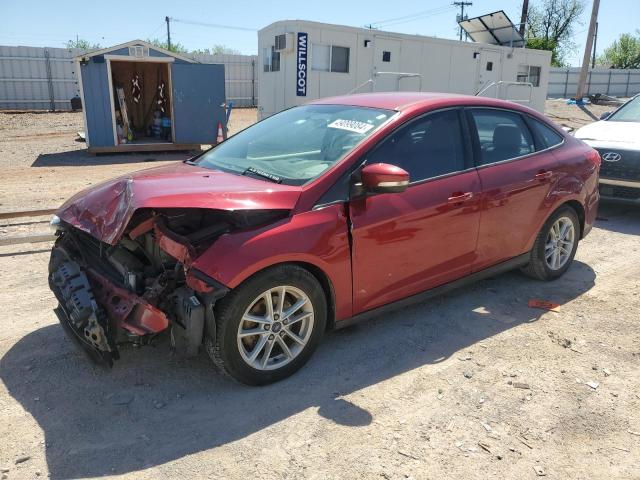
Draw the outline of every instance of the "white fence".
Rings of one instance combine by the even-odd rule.
[[[76,50],[53,48],[23,47],[14,47],[0,46],[0,109],[67,110],[71,108],[69,100],[76,95],[78,91],[77,80],[75,76],[73,58],[80,51]]]
[[[73,58],[81,52],[81,50],[58,48],[24,47],[0,46],[0,109],[39,110],[71,110],[70,99],[80,94],[78,86]],[[257,70],[257,57],[241,55],[192,55],[193,58],[203,63],[221,63],[225,65],[225,85],[227,101],[232,101],[235,107],[256,106],[258,93]]]
[[[257,106],[258,94],[258,57],[245,55],[187,55],[202,63],[220,63],[225,65],[225,86],[227,101],[232,101],[235,107],[246,107]]]
[[[596,69],[589,70],[587,81],[587,91],[589,95],[600,93],[612,96],[623,97],[628,97],[640,93],[640,69]],[[555,98],[571,98],[575,96],[577,92],[577,85],[580,72],[580,68],[577,67],[573,68],[551,68],[550,73],[548,91],[548,97]]]

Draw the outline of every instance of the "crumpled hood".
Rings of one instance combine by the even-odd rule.
[[[300,187],[277,184],[244,176],[207,169],[182,163],[178,163],[125,175],[79,192],[62,205],[56,214],[61,220],[90,234],[101,241],[111,244],[118,242],[136,210],[144,208],[203,208],[232,211],[237,210],[290,210],[295,207],[301,191]]]
[[[575,137],[584,141],[593,147],[607,148],[640,149],[640,123],[634,122],[598,121],[582,127],[575,132]]]

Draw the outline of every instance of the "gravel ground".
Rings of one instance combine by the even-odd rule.
[[[603,113],[613,111],[616,107],[592,104],[583,106],[569,105],[566,104],[566,99],[550,99],[546,101],[545,111],[545,115],[557,124],[575,129],[579,128],[594,121],[598,120]],[[623,101],[626,99],[620,99]]]
[[[77,140],[77,132],[84,129],[81,113],[42,113],[0,114],[0,167],[3,173],[0,188],[0,211],[55,208],[73,193],[86,187],[115,176],[188,158],[192,154],[185,152],[121,154],[95,156],[87,153],[85,143]],[[232,112],[228,133],[233,134],[256,121],[256,109],[237,109]]]
[[[126,348],[112,370],[95,367],[67,340],[52,311],[56,302],[45,281],[49,244],[0,247],[0,308],[5,312],[0,337],[0,467],[5,478],[126,476],[140,478],[360,478],[415,479],[556,478],[615,479],[640,478],[640,260],[640,209],[603,204],[596,227],[580,245],[575,262],[563,279],[550,283],[537,282],[512,272],[339,332],[330,333],[308,365],[296,375],[275,385],[252,389],[219,378],[205,354],[189,359],[172,356],[165,339],[142,349]],[[54,206],[82,186],[131,169],[149,166],[143,158],[79,157],[101,163],[76,167],[77,114],[25,115],[15,121],[0,115],[0,156],[5,174],[0,189],[0,210]],[[526,304],[533,297],[561,303],[560,312],[531,309]],[[0,229],[42,227],[44,219],[16,219],[9,228],[3,220]],[[57,164],[39,168],[33,164],[46,155],[57,155]]]

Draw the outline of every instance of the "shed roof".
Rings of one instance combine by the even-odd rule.
[[[131,46],[144,46],[169,56],[191,63],[200,63],[191,58],[157,46],[143,40],[137,39],[125,43],[102,49],[95,50],[78,55],[76,58],[90,58],[99,55],[103,55],[123,48],[127,48]]]

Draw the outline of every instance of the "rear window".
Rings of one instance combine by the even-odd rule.
[[[539,121],[532,118],[529,119],[534,129],[542,139],[544,142],[544,148],[549,148],[559,144],[563,142],[563,137],[551,128]]]
[[[480,164],[485,165],[515,158],[530,154],[535,151],[533,139],[530,132],[523,119],[519,114],[505,110],[491,109],[472,109],[471,113],[474,121],[480,145],[481,155]]]

